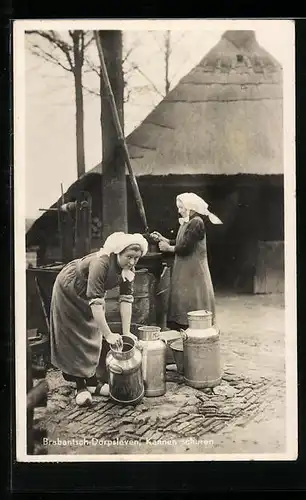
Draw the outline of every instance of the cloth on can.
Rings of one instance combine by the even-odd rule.
[[[183,325],[188,326],[188,320],[187,313],[194,310],[207,310],[212,312],[213,316],[213,324],[215,321],[215,302],[214,291],[209,268],[207,256],[207,250],[205,226],[203,218],[196,214],[191,216],[189,221],[181,224],[175,242],[175,257],[172,271],[170,301],[169,306],[168,321]]]
[[[100,357],[102,345],[102,334],[97,327],[93,317],[90,305],[94,302],[104,305],[104,298],[108,290],[119,286],[120,292],[119,300],[133,302],[133,282],[123,280],[121,274],[122,270],[118,263],[116,254],[104,255],[93,253],[81,259],[74,260],[65,266],[58,275],[55,281],[52,293],[50,316],[50,332],[51,364],[64,372],[73,376],[89,378],[95,375]]]

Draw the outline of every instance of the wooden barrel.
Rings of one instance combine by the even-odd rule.
[[[150,314],[150,275],[147,268],[136,270],[134,286],[134,302],[132,306],[132,322],[139,324],[146,324],[149,322]],[[119,299],[119,287],[114,288],[114,289],[107,291],[106,298],[106,320],[112,322],[121,322],[118,299]]]

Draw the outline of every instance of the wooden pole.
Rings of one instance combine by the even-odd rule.
[[[118,140],[110,103],[107,94],[104,78],[100,74],[101,118],[102,146],[102,170],[101,185],[102,217],[102,242],[112,233],[118,231],[128,232],[127,188],[126,170],[125,163]],[[100,42],[104,49],[104,53],[105,63],[109,80],[111,84],[114,97],[119,118],[122,128],[124,127],[124,105],[123,101],[124,93],[124,83],[122,67],[122,36],[121,31],[115,30],[104,30],[99,32],[99,36]]]
[[[121,145],[124,155],[125,161],[127,166],[132,187],[135,197],[140,216],[144,226],[145,232],[149,232],[145,211],[142,199],[135,176],[133,172],[126,143],[120,121],[115,101],[106,66],[101,42],[98,31],[94,31],[95,38],[99,55],[101,70],[101,76],[103,80],[106,92],[106,96],[109,102],[112,115],[119,143]]]

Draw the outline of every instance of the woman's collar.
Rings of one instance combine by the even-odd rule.
[[[115,258],[116,267],[118,274],[121,274],[123,281],[133,281],[135,276],[135,268],[134,268],[131,270],[127,270],[122,268],[119,263],[119,254],[114,254]]]
[[[193,212],[189,214],[189,219],[191,219],[197,216],[198,216],[200,215],[196,212]]]
[[[196,212],[192,212],[194,213],[190,213],[188,216],[184,217],[180,217],[179,220],[180,225],[184,225],[182,224],[187,223],[192,219],[197,216],[198,216],[200,215]]]

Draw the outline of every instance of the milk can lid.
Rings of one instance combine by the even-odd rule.
[[[195,310],[187,313],[188,316],[193,317],[205,317],[212,316],[212,312],[207,310]]]
[[[193,340],[198,339],[200,340],[205,338],[218,337],[219,333],[218,329],[217,329],[213,327],[209,327],[211,328],[203,329],[193,329],[189,331],[191,332],[186,331],[188,335],[188,338],[192,338]]]

